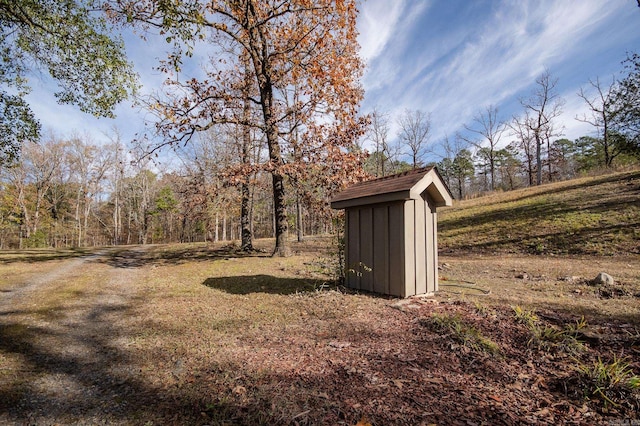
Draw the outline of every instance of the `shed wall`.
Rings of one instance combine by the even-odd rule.
[[[346,266],[348,271],[346,275],[347,286],[351,288],[405,297],[404,278],[405,265],[402,260],[405,248],[403,243],[404,237],[404,202],[350,208],[346,210]]]

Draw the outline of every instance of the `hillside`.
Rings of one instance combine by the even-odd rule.
[[[441,253],[486,253],[571,254],[606,255],[627,254],[640,254],[640,170],[597,177],[590,177],[555,183],[503,193],[498,193],[475,199],[455,202],[453,207],[442,209],[439,213],[439,245]]]

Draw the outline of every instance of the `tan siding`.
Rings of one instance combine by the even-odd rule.
[[[438,265],[439,265],[438,254],[438,248],[437,225],[437,215],[436,208],[433,208],[432,220],[433,226],[433,246],[434,258],[433,262],[434,268],[434,292],[440,291],[439,290]]]
[[[415,256],[415,231],[414,227],[415,223],[415,200],[409,200],[404,203],[404,241],[405,263],[405,286],[401,295],[403,297],[410,296],[416,294]]]
[[[405,264],[404,260],[405,256],[404,241],[404,203],[401,202],[389,205],[389,268],[390,272],[389,283],[389,294],[401,297],[405,295]]]
[[[389,294],[389,214],[388,212],[389,208],[387,205],[379,206],[373,208],[373,247],[374,251],[373,256],[373,290],[378,293]]]
[[[425,235],[426,239],[426,245],[427,249],[426,254],[425,264],[427,268],[427,284],[426,293],[432,293],[435,291],[436,283],[437,282],[435,277],[437,272],[437,265],[434,266],[435,249],[434,244],[434,232],[433,225],[434,227],[432,208],[431,204],[426,199],[424,203],[425,207],[425,217],[424,217],[426,229]]]
[[[414,204],[415,208],[415,221],[414,225],[415,231],[415,257],[416,283],[415,294],[424,294],[427,290],[427,265],[425,261],[427,254],[425,220],[425,203],[421,198],[416,200]]]
[[[332,199],[333,208],[346,208],[345,239],[345,266],[353,271],[347,274],[347,286],[357,289],[406,297],[417,294],[432,293],[438,290],[437,216],[436,207],[451,204],[450,194],[435,169],[422,169],[355,185]]]
[[[346,261],[345,265],[347,270],[346,277],[347,286],[356,289],[360,289],[360,277],[351,270],[360,271],[358,264],[360,257],[360,230],[359,217],[360,209],[351,209],[347,211],[347,234]]]
[[[370,206],[360,209],[360,260],[364,266],[371,270],[363,270],[360,285],[360,290],[373,291],[373,220],[372,216],[373,210]]]

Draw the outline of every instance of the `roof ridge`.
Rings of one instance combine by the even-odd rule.
[[[425,167],[414,169],[404,171],[396,174],[390,175],[385,176],[369,180],[360,182],[357,185],[382,181],[387,180],[395,179],[413,174],[418,174],[423,172],[427,172],[435,167],[433,166],[425,166]]]

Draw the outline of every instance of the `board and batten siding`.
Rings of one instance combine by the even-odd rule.
[[[386,294],[394,294],[399,295],[404,292],[404,270],[403,255],[404,251],[402,234],[404,226],[403,205],[402,201],[388,204],[363,206],[358,208],[348,209],[346,213],[346,265],[347,269],[346,278],[348,287],[356,289]]]
[[[355,289],[404,297],[415,294],[433,294],[437,289],[437,272],[432,265],[437,265],[437,230],[435,208],[426,198],[416,200],[409,200],[386,204],[370,205],[347,209],[346,214],[346,246],[347,286]]]

